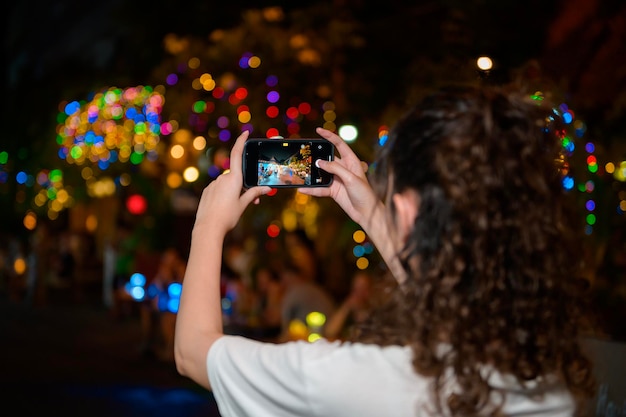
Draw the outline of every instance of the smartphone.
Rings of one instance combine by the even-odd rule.
[[[334,157],[334,145],[325,139],[318,139],[248,139],[245,144],[243,158],[243,170],[244,186],[248,188],[261,185],[275,188],[282,187],[327,187],[332,184],[333,175],[315,166],[315,160],[320,159],[332,161]]]

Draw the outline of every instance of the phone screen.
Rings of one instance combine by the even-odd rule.
[[[249,187],[262,185],[273,187],[320,187],[329,186],[332,182],[332,175],[316,167],[314,162],[318,159],[332,160],[334,156],[334,145],[325,139],[249,139],[245,145],[243,162],[244,176],[244,186]]]

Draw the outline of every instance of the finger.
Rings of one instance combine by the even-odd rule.
[[[327,197],[331,195],[331,192],[329,187],[303,187],[297,189],[300,193],[316,197]]]
[[[244,146],[247,139],[249,135],[249,131],[245,130],[240,134],[231,150],[230,157],[230,170],[233,170],[237,172],[241,172],[242,168],[242,158]]]
[[[358,159],[350,147],[343,139],[333,132],[323,128],[319,127],[315,130],[319,135],[331,142],[339,153],[343,158],[353,158]]]
[[[338,161],[327,161],[322,159],[316,160],[316,166],[317,166],[325,171],[334,175],[340,178],[345,184],[353,177],[363,177],[362,172],[357,173],[353,172],[347,167],[342,163]]]
[[[263,186],[259,186],[246,190],[240,197],[240,201],[246,206],[252,203],[258,204],[258,201],[261,196],[267,194],[271,191],[271,187]]]

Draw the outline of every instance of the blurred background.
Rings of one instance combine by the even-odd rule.
[[[578,197],[588,252],[586,262],[593,302],[603,322],[596,336],[613,341],[626,341],[626,100],[626,4],[621,0],[496,0],[388,1],[379,4],[358,0],[310,1],[111,1],[101,2],[35,0],[8,4],[4,9],[2,133],[0,145],[0,303],[24,309],[4,316],[41,323],[37,311],[55,311],[73,306],[109,313],[112,320],[132,320],[136,312],[114,311],[113,273],[107,271],[107,253],[127,254],[126,273],[154,276],[162,253],[173,246],[186,258],[196,205],[202,189],[228,167],[229,148],[244,128],[254,137],[315,137],[314,128],[320,125],[339,132],[361,158],[368,162],[408,102],[445,83],[520,83],[538,98],[551,98],[572,129],[563,145],[571,161],[563,186]],[[232,236],[231,264],[235,270],[250,257],[277,256],[286,250],[284,238],[289,231],[302,230],[312,242],[321,270],[321,281],[337,300],[347,295],[354,270],[376,270],[380,265],[367,237],[330,201],[313,199],[292,191],[279,191],[259,206],[251,207]],[[22,350],[4,339],[4,348],[16,355]],[[13,324],[16,340],[30,328]],[[112,336],[121,332],[116,324],[107,324]],[[76,316],[67,313],[62,324]]]

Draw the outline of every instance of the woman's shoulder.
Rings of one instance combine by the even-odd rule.
[[[413,374],[411,363],[412,353],[410,347],[400,346],[381,346],[374,344],[368,344],[337,340],[332,341],[322,338],[312,342],[301,340],[278,343],[265,342],[234,335],[225,335],[218,341],[224,345],[220,348],[233,354],[237,351],[243,355],[253,350],[260,355],[274,356],[307,365],[323,367],[327,366],[332,369],[344,369],[348,367],[363,367],[369,369],[375,368],[377,365],[386,366],[392,365],[401,367],[408,370],[408,373]]]

